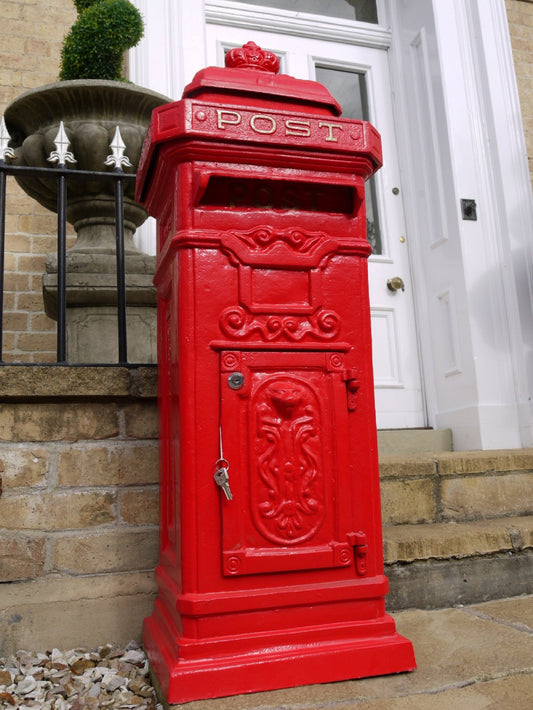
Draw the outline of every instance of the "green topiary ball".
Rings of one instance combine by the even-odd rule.
[[[60,80],[85,79],[123,80],[122,73],[122,65],[124,52],[138,43],[143,35],[143,20],[138,10],[127,0],[74,0],[79,17],[64,40],[61,56]]]

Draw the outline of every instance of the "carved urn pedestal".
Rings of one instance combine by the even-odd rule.
[[[158,265],[155,278],[158,291],[161,466],[161,508],[160,561],[156,571],[158,595],[152,615],[145,622],[143,640],[154,672],[168,703],[411,670],[416,666],[411,643],[398,634],[383,602],[389,586],[383,572],[379,484],[372,370],[364,181],[381,166],[381,138],[369,123],[339,118],[340,107],[322,85],[275,74],[277,58],[251,44],[227,54],[227,68],[208,68],[198,73],[180,101],[155,110],[139,172],[137,196],[158,219]]]

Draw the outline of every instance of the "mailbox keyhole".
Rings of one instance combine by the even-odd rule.
[[[244,384],[244,375],[239,372],[233,372],[228,378],[228,384],[231,389],[236,390],[241,389]]]

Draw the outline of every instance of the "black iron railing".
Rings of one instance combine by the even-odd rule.
[[[0,364],[4,362],[2,344],[3,339],[5,232],[6,202],[6,190],[7,176],[25,176],[55,178],[57,182],[57,364],[67,364],[66,333],[66,253],[68,182],[72,180],[104,180],[114,182],[115,206],[116,255],[118,339],[118,365],[127,365],[126,294],[124,245],[124,184],[130,182],[135,182],[136,174],[127,174],[118,169],[111,172],[102,172],[70,169],[63,165],[48,168],[11,165],[0,159]]]

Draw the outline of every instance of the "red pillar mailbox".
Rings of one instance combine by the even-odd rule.
[[[371,356],[364,181],[381,166],[380,136],[369,123],[339,118],[341,108],[322,85],[277,74],[278,58],[250,43],[228,53],[226,68],[211,67],[197,73],[181,101],[155,109],[140,168],[137,197],[158,220],[158,259],[161,462],[161,517],[160,562],[156,572],[159,593],[153,614],[145,621],[144,644],[169,703],[409,670],[416,667],[411,643],[396,633],[394,622],[383,610],[388,584],[383,572],[379,486]]]

